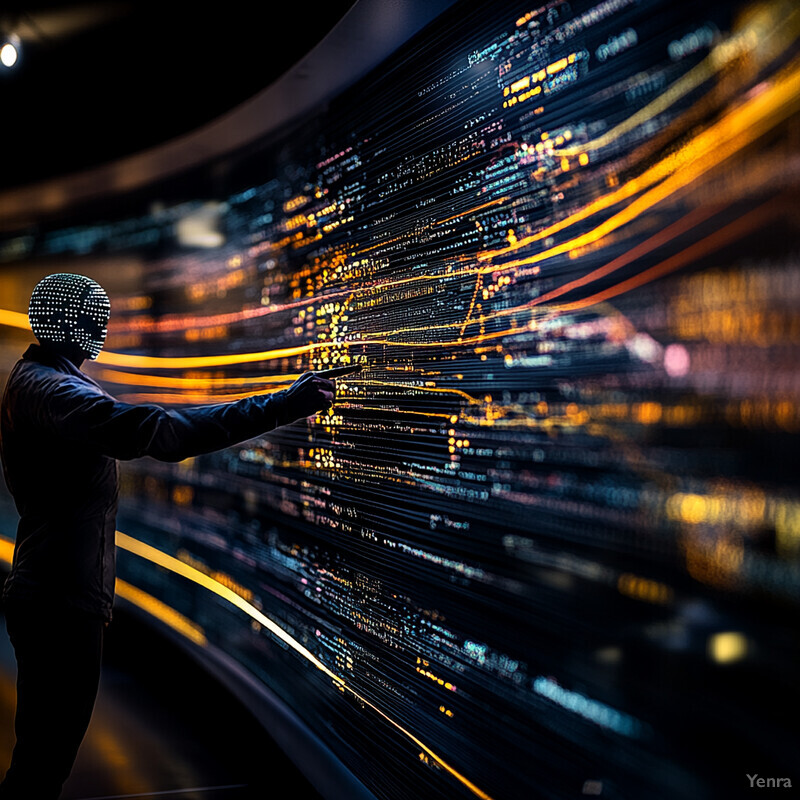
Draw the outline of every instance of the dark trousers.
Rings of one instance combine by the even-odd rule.
[[[56,800],[71,770],[90,721],[99,684],[105,621],[72,611],[50,607],[46,610],[36,609],[17,600],[9,600],[6,605],[6,623],[17,661],[17,704],[15,722],[16,741],[10,767],[0,787],[0,799]]]

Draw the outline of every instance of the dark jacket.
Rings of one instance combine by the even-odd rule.
[[[31,345],[10,373],[0,409],[0,452],[5,480],[20,515],[12,568],[4,586],[3,597],[58,603],[111,620],[115,582],[115,527],[118,499],[118,460],[146,456],[173,462],[226,447],[251,438],[287,422],[285,391],[218,404],[169,411],[152,404],[133,405],[116,400],[69,360],[39,345]]]

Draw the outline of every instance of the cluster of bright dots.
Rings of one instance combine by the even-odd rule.
[[[28,314],[33,333],[40,342],[76,344],[91,359],[97,358],[105,341],[111,306],[107,294],[99,284],[85,276],[68,273],[58,273],[47,276],[36,285],[31,296]]]

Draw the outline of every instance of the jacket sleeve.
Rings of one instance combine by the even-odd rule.
[[[102,390],[73,379],[60,380],[47,394],[38,413],[41,426],[64,438],[92,446],[105,455],[124,460],[147,456],[163,461],[179,461],[189,457],[216,451],[246,440],[294,420],[287,413],[285,391],[249,397],[224,403],[169,410],[153,404],[129,404],[118,400]]]

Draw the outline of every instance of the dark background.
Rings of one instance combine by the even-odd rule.
[[[141,1],[133,2],[23,2],[12,0],[0,6],[0,34],[18,33],[22,41],[21,57],[14,69],[0,68],[0,110],[3,119],[0,152],[0,190],[87,169],[138,152],[194,130],[259,93],[319,43],[355,3],[351,0],[281,5],[279,15],[273,5],[232,0],[210,4]]]

